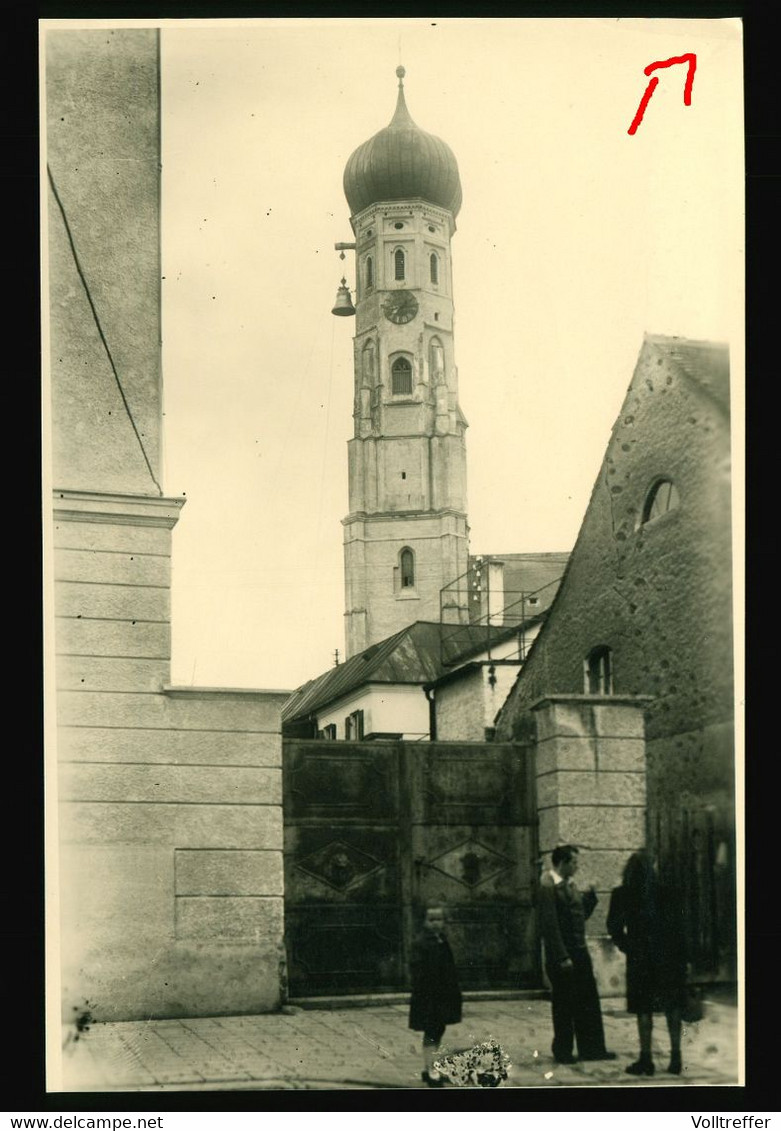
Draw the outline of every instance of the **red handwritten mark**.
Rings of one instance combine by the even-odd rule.
[[[650,64],[644,68],[644,74],[648,76],[655,70],[685,63],[688,67],[684,90],[684,105],[690,106],[696,63],[696,53],[687,53],[664,61],[658,61]],[[642,120],[647,106],[660,79],[654,77],[650,81],[642,97],[636,114],[628,131],[629,135],[635,134]]]

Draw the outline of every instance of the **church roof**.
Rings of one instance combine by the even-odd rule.
[[[376,643],[296,690],[285,703],[282,712],[282,723],[309,716],[320,708],[347,695],[368,683],[422,684],[434,681],[457,664],[487,647],[487,628],[483,625],[450,625],[437,622],[417,621],[382,641]],[[518,625],[491,629],[491,641],[495,642],[518,632]]]
[[[360,145],[349,158],[344,173],[344,192],[353,215],[379,201],[420,198],[457,214],[461,205],[462,193],[457,163],[452,151],[444,141],[420,129],[412,119],[406,105],[403,86],[404,68],[399,66],[396,72],[400,80],[396,110],[390,124]]]

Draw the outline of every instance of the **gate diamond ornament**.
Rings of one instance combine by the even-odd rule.
[[[383,867],[380,861],[359,849],[342,841],[332,841],[295,864],[297,868],[338,891],[346,891]]]
[[[490,848],[470,838],[430,861],[430,866],[452,879],[470,888],[474,888],[513,866],[513,861]]]

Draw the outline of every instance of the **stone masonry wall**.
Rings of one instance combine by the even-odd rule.
[[[533,705],[538,724],[535,763],[540,853],[549,867],[551,850],[561,843],[579,844],[581,851],[577,883],[583,888],[593,884],[599,901],[587,924],[587,934],[599,990],[603,996],[613,996],[624,991],[624,962],[606,934],[606,919],[611,892],[629,855],[644,845],[646,834],[646,764],[643,719],[644,701],[629,698],[582,696],[552,696]]]
[[[60,495],[54,523],[54,570],[59,837],[58,860],[62,997],[65,1018],[86,1003],[96,1019],[208,1015],[269,1010],[278,1006],[284,985],[280,715],[287,693],[169,688],[170,531],[182,501]]]
[[[583,659],[595,645],[608,645],[612,651],[613,691],[617,694],[654,696],[646,711],[646,735],[651,753],[648,770],[649,806],[663,805],[667,797],[700,790],[705,776],[709,789],[731,800],[733,785],[732,745],[705,743],[703,736],[712,729],[730,728],[733,715],[729,423],[722,407],[690,380],[651,342],[646,343],[613,433],[567,571],[545,627],[534,644],[497,723],[497,739],[528,738],[532,723],[529,705],[546,694],[583,692]],[[651,522],[639,524],[643,503],[652,482],[659,476],[670,477],[678,487],[681,505]]]
[[[436,721],[438,741],[473,741],[482,742],[485,738],[485,708],[482,672],[478,669],[458,679],[442,685],[436,689]]]

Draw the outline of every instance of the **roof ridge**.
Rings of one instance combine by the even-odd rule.
[[[674,343],[685,346],[700,347],[698,348],[707,347],[716,349],[729,350],[729,342],[718,341],[711,339],[697,339],[676,335],[666,335],[648,332],[645,332],[644,339],[655,344],[667,344]]]

